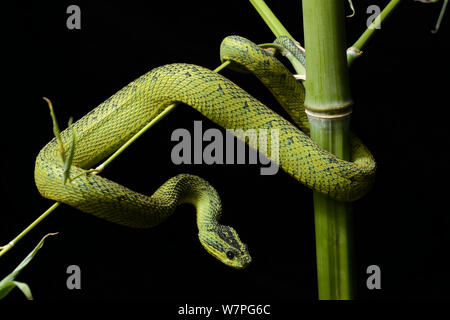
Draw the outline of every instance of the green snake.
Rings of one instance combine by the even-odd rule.
[[[196,207],[197,215],[198,237],[204,248],[212,255],[227,265],[237,268],[243,268],[251,262],[249,251],[233,228],[219,223],[221,212],[221,201],[215,189],[206,181],[194,175],[181,174],[170,179],[150,196],[140,194],[101,176],[82,173],[115,151],[148,123],[173,103],[187,104],[220,126],[227,129],[277,129],[279,133],[279,150],[278,165],[291,176],[312,189],[337,200],[352,201],[361,197],[370,189],[375,171],[375,163],[371,154],[356,136],[352,136],[352,161],[341,160],[321,148],[309,138],[308,119],[303,106],[305,94],[304,87],[274,55],[242,37],[231,36],[224,39],[221,45],[221,61],[231,61],[230,67],[239,70],[247,70],[255,74],[273,94],[292,118],[293,124],[264,105],[228,79],[203,67],[187,64],[171,64],[156,68],[130,83],[75,123],[73,129],[77,135],[77,144],[69,174],[75,178],[69,183],[62,184],[63,166],[56,139],[49,142],[37,156],[35,170],[35,182],[42,196],[64,203],[96,216],[121,225],[142,228],[155,226],[172,214],[180,203],[191,203]],[[72,134],[68,128],[60,133],[63,144],[70,144]],[[271,158],[270,150],[260,150],[266,157]],[[252,141],[246,141],[252,148],[258,148]]]

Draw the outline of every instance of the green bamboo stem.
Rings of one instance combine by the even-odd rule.
[[[306,98],[305,105],[308,110],[311,127],[311,137],[323,147],[343,159],[349,160],[350,156],[349,134],[348,125],[352,102],[350,96],[347,71],[345,59],[349,67],[355,59],[360,56],[364,47],[375,33],[377,25],[383,23],[402,0],[391,0],[378,17],[346,52],[346,60],[343,46],[345,42],[344,36],[342,0],[304,0],[303,5],[304,13],[305,35],[309,35],[309,40],[304,39],[308,50],[308,78],[306,82]],[[314,193],[315,222],[319,299],[351,299],[354,295],[354,283],[352,267],[352,229],[351,204],[331,200],[322,194]],[[289,34],[262,0],[250,0],[272,31],[277,36]],[[332,115],[335,119],[322,119],[324,115]]]
[[[353,254],[351,204],[333,200],[322,194],[313,192],[316,245],[316,253],[319,299],[323,300],[352,299],[354,295],[354,282],[352,266]],[[346,160],[350,159],[349,130],[349,116],[338,119],[324,119],[309,117],[311,129],[311,138],[325,149],[341,158]]]
[[[324,148],[342,158],[348,160],[350,156],[349,133],[349,113],[353,104],[350,93],[345,43],[345,25],[344,0],[303,0],[303,14],[306,52],[308,52],[305,106],[309,116],[311,131],[311,138]],[[354,285],[352,275],[351,208],[349,204],[336,201],[315,192],[314,197],[314,207],[316,240],[317,270],[319,299],[352,299],[354,295]]]
[[[144,133],[153,126],[170,113],[178,104],[172,104],[166,108],[163,112],[156,117],[143,128],[132,137],[105,161],[95,169],[86,170],[84,174],[88,174],[93,173],[98,174],[119,155],[135,141]],[[58,207],[62,203],[56,202],[50,207],[34,221],[27,227],[17,236],[5,246],[0,246],[0,257],[10,250],[14,245],[37,225],[46,217]],[[54,126],[55,135],[59,142],[61,139],[59,134],[59,130],[50,100],[44,98],[48,103],[50,108]],[[230,61],[226,61],[216,68],[213,72],[219,72],[230,64]],[[59,146],[60,153],[64,151],[62,144],[62,142]],[[78,176],[72,178],[72,180],[78,177]],[[55,122],[56,124],[56,130],[55,127]]]

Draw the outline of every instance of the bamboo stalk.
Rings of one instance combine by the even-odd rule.
[[[351,203],[340,202],[329,198],[322,194],[314,192],[313,196],[314,208],[314,216],[316,243],[316,253],[319,299],[323,300],[352,299],[354,296],[354,284],[352,265],[353,256],[352,251],[352,228]],[[311,138],[325,149],[343,159],[349,159],[350,153],[348,140],[349,134],[348,125],[349,121],[349,117],[345,117],[340,119],[323,119],[310,117],[311,133]]]
[[[311,128],[311,138],[324,148],[341,158],[349,160],[350,156],[349,125],[349,114],[351,110],[352,100],[350,94],[345,42],[344,7],[344,0],[303,0],[303,13],[305,40],[305,48],[308,53],[307,63],[306,90],[305,106],[308,114]],[[352,299],[354,295],[354,283],[352,275],[351,208],[350,204],[333,200],[323,195],[314,192],[314,204],[317,268],[319,299]],[[332,115],[332,119],[325,117]]]

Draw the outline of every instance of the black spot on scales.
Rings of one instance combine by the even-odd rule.
[[[339,163],[339,161],[333,157],[329,157],[331,158],[328,158],[328,162],[331,163]]]
[[[122,201],[127,200],[127,197],[124,195],[119,195],[121,196],[117,197],[117,200]]]
[[[219,228],[217,231],[218,236],[223,240],[233,247],[239,250],[240,250],[240,248],[239,244],[233,236],[233,234],[229,231],[227,227],[222,227],[224,228]]]
[[[286,126],[281,126],[280,128],[283,133],[286,133],[290,131],[290,128]]]

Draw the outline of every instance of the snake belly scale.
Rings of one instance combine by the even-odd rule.
[[[348,162],[340,159],[322,149],[308,137],[308,120],[303,108],[304,88],[277,59],[248,40],[232,35],[224,40],[221,47],[221,60],[231,60],[237,69],[246,69],[252,72],[268,87],[292,118],[293,124],[280,116],[226,78],[203,67],[187,64],[172,64],[156,68],[132,82],[73,124],[77,137],[77,141],[70,174],[77,178],[66,184],[62,184],[63,166],[56,139],[49,142],[38,154],[35,167],[35,181],[39,191],[44,197],[64,203],[109,221],[131,227],[145,228],[154,226],[170,216],[180,203],[192,203],[196,208],[200,242],[209,253],[227,265],[241,269],[250,263],[251,258],[247,248],[233,228],[219,223],[221,212],[221,201],[215,189],[204,179],[190,174],[181,174],[168,180],[151,196],[143,195],[98,175],[81,174],[115,151],[150,121],[172,104],[179,102],[189,105],[220,126],[227,129],[279,129],[279,166],[290,175],[309,187],[338,200],[351,201],[359,198],[369,190],[375,171],[375,163],[370,153],[356,137],[352,138],[352,161]],[[63,144],[69,145],[72,133],[67,129],[60,133]],[[271,159],[270,150],[262,152]],[[249,141],[251,147],[258,148]]]

